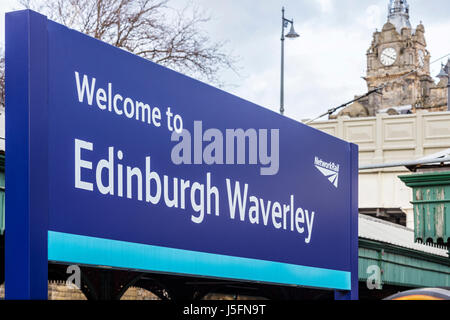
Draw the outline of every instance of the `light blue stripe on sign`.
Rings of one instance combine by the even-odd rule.
[[[97,265],[140,270],[222,278],[265,282],[272,283],[344,290],[350,290],[350,272],[303,266],[276,262],[191,251],[92,237],[49,231],[48,236],[48,260],[78,264]]]

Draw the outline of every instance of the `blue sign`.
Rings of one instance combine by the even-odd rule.
[[[53,22],[32,11],[18,11],[6,15],[6,150],[7,211],[6,216],[6,295],[10,298],[46,298],[47,261],[239,280],[332,289],[357,293],[357,147],[239,98]]]

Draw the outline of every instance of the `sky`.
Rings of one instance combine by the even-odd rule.
[[[175,8],[182,9],[187,3],[191,3],[206,11],[212,19],[202,26],[213,41],[226,41],[225,49],[239,58],[239,74],[229,71],[222,72],[219,76],[222,81],[226,83],[224,90],[269,109],[278,112],[280,103],[281,15],[282,6],[286,7],[286,18],[294,20],[295,30],[300,34],[300,38],[285,41],[285,115],[299,121],[305,119],[316,117],[331,108],[353,99],[355,95],[365,93],[367,89],[365,81],[361,77],[365,76],[366,64],[366,52],[372,42],[372,35],[376,28],[380,29],[387,20],[387,10],[388,0],[229,0],[170,0],[169,5]],[[410,7],[410,20],[414,28],[422,21],[425,27],[427,44],[433,60],[450,53],[450,15],[450,0],[408,0]],[[4,13],[20,7],[15,0],[0,0],[0,43],[4,43]],[[439,74],[440,62],[431,65],[431,76]]]

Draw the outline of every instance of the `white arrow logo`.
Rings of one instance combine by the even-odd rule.
[[[316,168],[326,177],[328,177],[328,179],[337,189],[338,187],[339,173],[331,170],[320,167],[316,165]]]
[[[316,157],[315,160],[315,166],[324,176],[328,178],[329,181],[337,188],[338,188],[339,175],[339,165],[337,165],[331,162],[329,163],[323,161]]]

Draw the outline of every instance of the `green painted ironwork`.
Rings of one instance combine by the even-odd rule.
[[[434,255],[427,253],[370,240],[360,238],[359,243],[359,281],[366,281],[372,275],[369,271],[371,266],[378,266],[381,271],[381,284],[392,285],[407,287],[450,287],[450,259]]]
[[[412,203],[414,207],[414,229],[416,241],[430,242],[450,245],[450,172],[436,172],[432,173],[427,173],[399,176],[400,179],[409,187],[413,188],[413,199]]]

